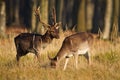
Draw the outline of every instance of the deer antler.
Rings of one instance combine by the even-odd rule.
[[[44,25],[42,26],[49,27],[50,27],[50,25],[45,23],[41,20],[40,11],[40,7],[38,7],[35,11],[35,16],[40,20],[38,21]]]
[[[56,23],[56,12],[54,7],[53,9],[53,13],[52,14],[54,22],[54,26]]]
[[[52,27],[54,25],[56,25],[56,12],[54,7],[52,10],[51,18],[50,16],[51,23]]]

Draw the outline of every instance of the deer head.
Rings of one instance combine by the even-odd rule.
[[[39,7],[35,10],[35,14],[37,18],[38,18],[40,23],[42,23],[45,28],[46,30],[47,28],[46,34],[52,37],[53,38],[57,38],[58,40],[59,36],[59,27],[61,24],[61,22],[57,23],[56,20],[56,15],[55,8],[53,8],[52,15],[52,19],[51,17],[52,22],[51,26],[50,24],[43,23],[45,22],[41,20],[40,9],[40,7]]]
[[[58,57],[54,58],[52,58],[48,55],[49,60],[51,61],[50,66],[53,68],[57,68],[55,67],[59,65],[56,64],[58,64],[57,60],[58,62]]]

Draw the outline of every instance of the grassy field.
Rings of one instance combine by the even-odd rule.
[[[20,66],[18,66],[17,67],[15,58],[16,54],[16,51],[13,40],[15,35],[13,35],[8,38],[2,39],[0,39],[0,80],[120,80],[120,43],[114,44],[108,41],[96,40],[92,48],[93,53],[92,54],[92,64],[90,67],[87,63],[86,59],[82,56],[79,57],[79,65],[78,63],[79,68],[77,69],[76,70],[73,64],[74,64],[74,58],[71,58],[65,71],[61,70],[63,69],[64,60],[62,60],[59,66],[59,68],[55,69],[50,68],[49,65],[49,61],[47,56],[47,52],[51,57],[55,57],[54,56],[58,51],[64,38],[65,37],[61,37],[61,39],[57,40],[53,40],[52,44],[49,45],[46,49],[42,51],[41,57],[41,61],[40,63],[35,59],[33,54],[30,54],[21,58],[20,62]]]

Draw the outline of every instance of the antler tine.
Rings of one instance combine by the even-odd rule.
[[[55,25],[56,23],[56,12],[54,7],[53,9],[53,13],[52,14],[54,22]]]
[[[44,25],[42,26],[48,27],[51,25],[44,23],[41,19],[40,11],[40,7],[39,7],[35,10],[35,13],[36,17],[40,20],[38,21]]]

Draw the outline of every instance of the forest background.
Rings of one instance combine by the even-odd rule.
[[[99,29],[103,32],[103,38],[105,39],[109,39],[113,31],[116,34],[113,36],[118,36],[119,34],[120,28],[119,30],[120,24],[120,1],[118,0],[0,0],[0,35],[3,36],[5,35],[5,30],[9,28],[14,26],[14,28],[21,27],[25,28],[29,31],[34,32],[38,32],[42,34],[43,34],[42,29],[41,31],[42,26],[41,25],[36,18],[34,14],[35,14],[34,11],[38,6],[40,6],[41,12],[42,20],[46,22],[46,23],[50,23],[49,19],[51,14],[52,8],[54,8],[56,9],[57,23],[58,21],[62,22],[62,29],[65,30],[65,26],[67,25],[69,29],[73,28],[73,26],[76,26],[76,31],[80,32],[82,31],[86,31],[94,33],[98,33]]]

